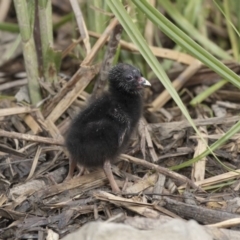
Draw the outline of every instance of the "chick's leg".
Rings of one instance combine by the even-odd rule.
[[[78,167],[79,172],[77,176],[78,177],[82,176],[85,170],[85,167],[81,166],[77,164],[77,169]]]
[[[77,167],[79,172],[77,176],[78,177],[82,176],[85,170],[85,167],[81,166],[79,164],[78,165],[76,160],[75,162],[75,159],[70,156],[69,159],[69,171],[67,176],[65,180],[63,181],[67,181],[73,178],[73,174],[76,167]]]
[[[111,165],[109,160],[108,160],[104,162],[103,169],[108,179],[111,186],[113,192],[118,193],[116,192],[120,192],[120,190],[113,176],[111,168]]]
[[[69,171],[67,176],[65,180],[66,181],[70,180],[71,179],[72,179],[74,171],[77,165],[77,163],[75,159],[70,156],[69,159]]]

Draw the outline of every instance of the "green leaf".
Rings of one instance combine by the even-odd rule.
[[[232,127],[230,129],[225,135],[211,145],[210,148],[213,151],[220,147],[221,146],[234,135],[240,131],[240,121]],[[200,160],[205,157],[212,152],[208,149],[196,157],[181,164],[170,168],[172,170],[177,170],[182,168],[187,167]]]
[[[139,8],[143,11],[152,22],[159,26],[161,30],[183,48],[189,52],[207,66],[214,71],[240,89],[240,77],[225,65],[208,52],[195,42],[182,31],[173,24],[164,16],[144,0],[140,1],[136,0],[132,0],[136,5]]]
[[[226,80],[222,80],[218,82],[213,85],[203,92],[201,93],[191,100],[190,105],[195,106],[198,104],[199,104],[203,101],[208,97],[210,96],[215,92],[224,86],[227,82]]]
[[[168,0],[159,0],[159,2],[163,7],[172,19],[175,21],[176,25],[180,26],[187,34],[200,43],[207,49],[217,56],[223,59],[231,59],[232,57],[214,43],[207,38],[201,33],[183,16],[181,14],[175,6]],[[149,4],[147,5],[145,0],[141,1],[135,0],[133,0],[133,1],[139,8],[140,4],[144,5],[147,9]],[[195,4],[197,4],[197,1],[194,1]],[[158,12],[156,9],[154,11]]]

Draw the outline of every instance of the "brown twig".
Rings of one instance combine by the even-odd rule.
[[[1,91],[11,88],[20,86],[27,85],[28,81],[27,79],[21,79],[23,80],[18,80],[4,83],[0,85],[0,91]]]
[[[7,1],[1,1],[0,4],[0,22],[3,22],[7,15],[10,7],[11,5],[11,0]]]
[[[61,90],[59,93],[54,96],[45,109],[44,113],[44,117],[48,116],[48,118],[55,122],[62,114],[71,104],[79,95],[85,88],[98,72],[100,67],[97,65],[90,67],[81,67],[74,75],[66,84]]]
[[[187,54],[176,51],[169,49],[162,48],[151,46],[149,46],[155,56],[158,57],[169,59],[179,62],[189,65],[191,65],[195,58]],[[120,40],[120,44],[122,49],[125,49],[129,51],[139,53],[139,51],[137,47],[132,43],[127,42],[123,40]],[[89,31],[89,35],[92,37],[96,38],[100,38],[101,35],[95,32],[91,31]],[[109,41],[109,39],[106,40]]]
[[[124,154],[122,154],[120,158],[126,161],[129,161],[136,164],[141,165],[150,169],[153,169],[160,173],[161,173],[183,183],[187,183],[188,184],[195,189],[203,191],[195,184],[195,183],[186,177],[179,174],[166,168],[161,167],[157,165],[146,161],[141,159],[137,158]]]
[[[71,5],[75,15],[77,23],[81,36],[82,39],[84,43],[86,50],[87,54],[89,54],[91,49],[91,46],[89,41],[89,37],[87,29],[83,16],[81,9],[77,0],[70,0]]]
[[[23,140],[36,142],[49,144],[58,145],[63,145],[64,143],[62,139],[57,139],[42,137],[28,134],[24,134],[15,132],[10,132],[0,129],[0,136],[2,137],[6,137],[10,138]]]
[[[13,115],[28,113],[29,113],[39,110],[35,108],[35,109],[28,107],[14,107],[12,108],[8,108],[0,109],[0,117],[8,116]]]
[[[165,204],[165,208],[184,218],[189,219],[193,219],[197,221],[206,224],[218,223],[217,222],[235,218],[239,218],[239,216],[240,215],[227,212],[210,209],[199,206],[193,205],[188,204],[171,199],[167,197],[164,197]]]
[[[89,66],[93,60],[99,50],[106,42],[112,31],[118,23],[118,20],[115,18],[114,18],[109,25],[102,34],[97,41],[93,47],[90,52],[87,56],[83,61],[81,65],[81,66],[85,66],[85,65]]]
[[[95,99],[99,97],[99,96],[102,92],[107,81],[108,73],[111,67],[119,42],[123,28],[122,27],[120,24],[117,24],[113,30],[112,35],[111,33],[110,39],[108,44],[106,54],[105,52],[104,60],[103,60],[100,72],[100,75],[95,83],[92,95],[92,99]]]
[[[172,84],[175,89],[178,90],[198,71],[202,65],[202,64],[200,61],[196,60],[194,60],[191,65],[186,68],[173,82]],[[148,110],[152,111],[155,111],[164,106],[171,98],[171,96],[167,90],[164,90],[152,103],[152,108]]]

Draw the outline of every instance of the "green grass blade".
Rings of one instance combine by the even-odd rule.
[[[232,127],[231,127],[229,131],[226,132],[224,136],[215,142],[210,146],[210,149],[213,151],[220,147],[221,146],[234,135],[240,131],[240,120],[239,122]],[[170,168],[172,170],[178,170],[182,168],[187,167],[200,160],[210,154],[212,152],[208,149],[202,153],[195,158],[192,159],[185,162],[181,164]]]
[[[234,57],[237,61],[239,58],[239,49],[238,40],[236,34],[237,33],[239,34],[236,29],[231,20],[231,12],[230,10],[231,2],[227,1],[229,0],[225,0],[223,1],[224,13],[221,9],[219,5],[218,6],[221,11],[226,19],[226,21],[227,29],[231,44]],[[215,2],[214,0],[215,4],[217,4],[216,1]]]
[[[19,28],[17,24],[12,23],[0,22],[0,29],[1,31],[5,31],[15,33],[19,33]]]
[[[231,58],[229,54],[228,54],[214,43],[207,38],[202,34],[185,18],[181,14],[175,6],[168,0],[159,0],[159,2],[174,21],[179,26],[194,39],[200,43],[207,49],[217,56],[223,59],[229,59]],[[137,6],[136,2],[145,2],[145,0],[143,1],[138,1],[136,0],[132,2],[134,2]]]
[[[139,1],[137,0],[132,0],[138,8],[142,10],[151,21],[160,27],[161,30],[178,44],[184,49],[191,53],[195,57],[198,59],[215,72],[219,74],[223,78],[227,80],[240,89],[240,77],[230,69],[208,52],[195,42],[182,31],[173,24],[164,16],[160,12],[154,8],[144,0]]]
[[[195,106],[198,104],[199,104],[203,101],[208,97],[210,96],[215,92],[224,86],[227,82],[226,80],[222,80],[218,82],[210,87],[205,91],[201,93],[191,100],[190,105]]]

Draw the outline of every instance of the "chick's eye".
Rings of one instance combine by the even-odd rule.
[[[126,76],[127,81],[128,80],[132,80],[132,76],[131,75],[127,75],[129,76]]]

